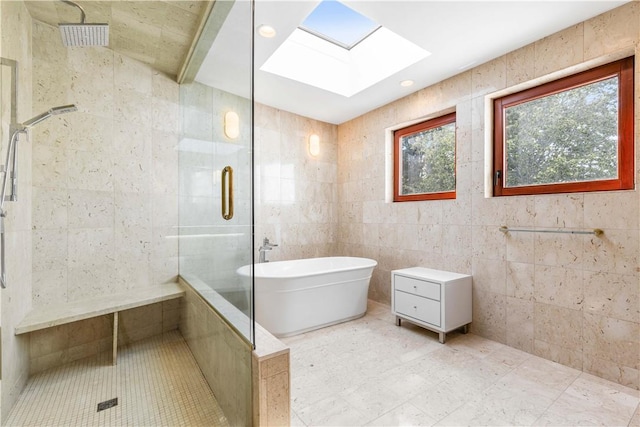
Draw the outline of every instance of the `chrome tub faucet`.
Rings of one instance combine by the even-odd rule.
[[[273,248],[278,246],[278,244],[270,243],[268,238],[266,236],[263,240],[263,244],[262,245],[259,249],[259,263],[269,262],[266,258],[266,253],[267,251],[271,251]]]

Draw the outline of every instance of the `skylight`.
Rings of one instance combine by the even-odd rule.
[[[335,0],[323,0],[305,20],[299,28],[344,48],[348,50],[352,48],[380,27],[376,22]]]
[[[323,0],[304,21],[276,50],[260,68],[260,70],[347,97],[352,96],[413,65],[431,54],[426,50],[364,16],[334,0]]]

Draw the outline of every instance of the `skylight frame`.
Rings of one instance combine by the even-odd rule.
[[[328,36],[322,33],[309,28],[305,27],[301,25],[297,28],[312,35],[320,38],[328,42],[338,46],[348,51],[349,51],[365,40],[381,28],[383,27],[379,24],[369,32],[359,39],[350,45],[343,43]]]
[[[338,0],[322,0],[312,13],[306,17],[260,67],[259,70],[349,98],[428,57],[430,53],[421,47],[386,28],[370,18],[347,6]]]
[[[349,98],[400,71],[428,57],[431,53],[416,45],[383,26],[349,51],[344,48],[296,27],[292,34],[281,44],[259,69],[294,81]]]
[[[321,0],[313,10],[301,23],[297,28],[322,40],[328,42],[348,51],[352,49],[377,31],[381,26],[378,22],[359,12],[353,8],[345,4],[340,0]]]

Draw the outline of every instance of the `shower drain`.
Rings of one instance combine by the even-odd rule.
[[[97,408],[97,412],[99,412],[108,409],[112,407],[117,406],[118,402],[118,398],[114,398],[109,400],[98,403]]]

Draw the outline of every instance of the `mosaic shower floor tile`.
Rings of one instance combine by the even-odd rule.
[[[228,426],[228,423],[184,339],[177,330],[118,348],[118,365],[111,365],[110,353],[103,353],[96,357],[87,358],[36,374],[31,377],[6,422],[7,426],[171,426]]]

